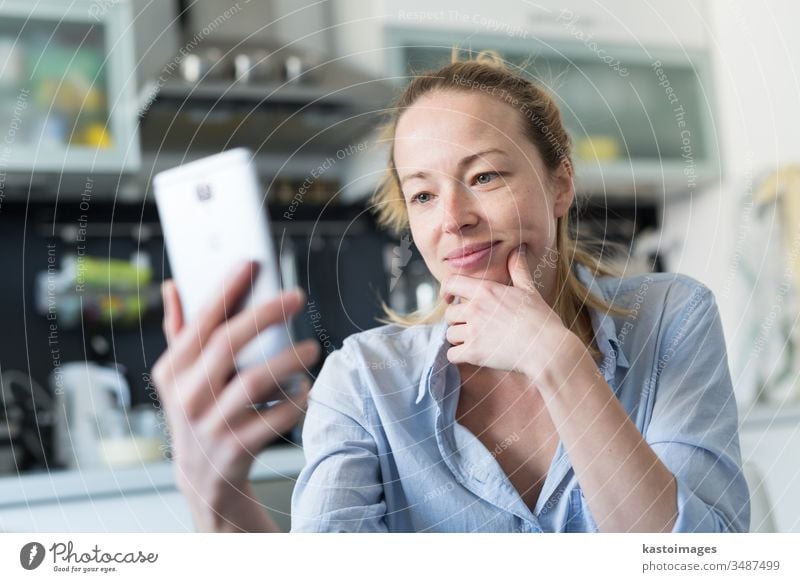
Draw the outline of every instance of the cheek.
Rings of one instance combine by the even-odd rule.
[[[523,206],[515,207],[504,213],[503,220],[503,230],[508,233],[508,239],[515,243],[526,243],[532,255],[541,257],[548,253],[550,249],[554,249],[556,244],[556,220],[546,215],[546,209],[540,209],[538,203],[529,206],[523,215]],[[533,205],[538,207],[534,210],[530,209]],[[494,226],[499,228],[498,223]]]
[[[439,267],[436,260],[436,246],[435,229],[427,228],[417,220],[409,220],[409,226],[413,243],[417,250],[421,255],[429,270],[436,276]]]

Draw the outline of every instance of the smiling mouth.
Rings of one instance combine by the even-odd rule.
[[[445,261],[452,266],[457,268],[470,267],[475,265],[481,262],[485,259],[490,256],[495,247],[499,244],[499,241],[493,241],[483,244],[471,246],[451,254]]]

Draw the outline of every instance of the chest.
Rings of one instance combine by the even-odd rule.
[[[533,510],[537,502],[559,443],[559,435],[541,398],[536,392],[522,385],[511,382],[504,384],[487,383],[479,384],[472,382],[462,386],[456,413],[456,420],[476,437],[494,457],[528,507]]]

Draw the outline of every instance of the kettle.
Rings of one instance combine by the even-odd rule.
[[[92,469],[104,467],[100,449],[100,423],[110,418],[124,418],[124,413],[130,406],[130,389],[122,371],[117,366],[104,366],[93,362],[78,361],[67,363],[54,370],[48,379],[55,398],[54,412],[55,435],[54,452],[56,461],[66,467],[78,469]]]

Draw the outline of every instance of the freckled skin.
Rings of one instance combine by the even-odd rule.
[[[567,212],[574,197],[571,177],[565,169],[549,177],[535,145],[524,135],[521,122],[524,118],[518,110],[494,97],[480,93],[436,92],[422,98],[402,114],[396,127],[394,159],[400,178],[422,171],[427,177],[409,179],[403,185],[412,236],[430,271],[440,281],[454,273],[510,284],[507,266],[509,254],[522,243],[528,244],[528,264],[541,280],[540,292],[550,304],[556,279],[552,258],[556,244],[556,220]],[[476,268],[460,269],[452,267],[445,259],[448,254],[468,244],[499,241],[489,259]],[[464,157],[493,148],[501,149],[508,154],[488,153],[467,166],[459,167],[458,162]]]

